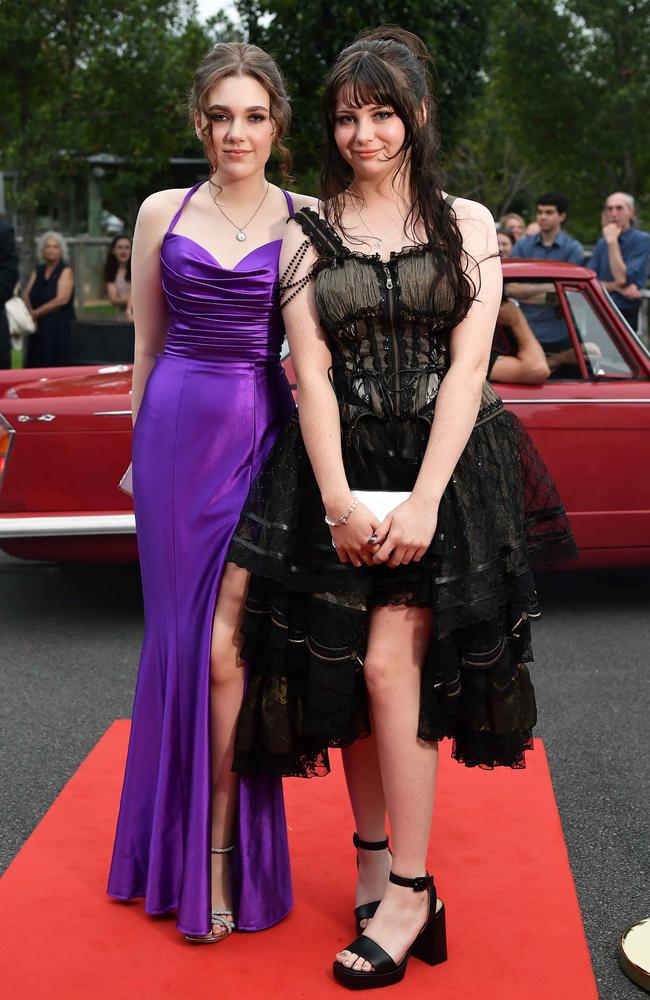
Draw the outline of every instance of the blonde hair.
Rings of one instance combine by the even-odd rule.
[[[207,112],[206,102],[209,91],[218,81],[231,76],[249,76],[257,80],[268,93],[270,101],[270,116],[274,126],[274,146],[279,155],[282,173],[288,179],[292,156],[283,141],[289,129],[291,121],[291,110],[282,76],[277,65],[270,55],[256,45],[239,42],[223,42],[217,44],[204,58],[197,70],[188,98],[188,109],[191,120]],[[201,128],[202,142],[214,171],[215,166],[209,155],[212,149],[211,122]]]
[[[521,225],[523,230],[525,231],[526,225],[525,219],[519,214],[515,212],[508,212],[502,216],[499,221],[499,226],[502,228],[510,228],[507,223],[507,220],[512,219],[516,219]]]

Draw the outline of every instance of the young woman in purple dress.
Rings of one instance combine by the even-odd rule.
[[[284,331],[277,300],[278,259],[287,219],[312,199],[291,195],[266,180],[265,169],[274,146],[287,165],[284,143],[291,112],[278,68],[268,55],[254,45],[221,42],[208,55],[197,71],[191,94],[191,117],[210,164],[210,179],[187,190],[165,190],[152,195],[142,204],[134,236],[131,287],[137,340],[133,378],[133,485],[145,609],[145,629],[127,763],[108,891],[116,899],[144,896],[150,914],[176,910],[178,927],[192,942],[219,942],[236,927],[245,930],[263,929],[284,917],[292,904],[281,782],[278,777],[238,777],[231,772],[234,730],[244,688],[239,629],[248,578],[245,570],[225,565],[225,554],[251,482],[294,409],[291,392],[279,360]]]
[[[386,986],[401,980],[411,954],[433,965],[446,959],[445,910],[426,867],[440,738],[452,737],[454,757],[466,766],[521,767],[532,740],[536,704],[526,664],[531,657],[529,620],[539,615],[530,564],[574,554],[570,529],[553,484],[526,434],[485,380],[502,284],[493,217],[483,205],[444,194],[436,170],[435,111],[427,84],[428,51],[416,36],[391,26],[365,34],[339,55],[325,85],[326,135],[322,204],[297,213],[287,230],[280,267],[285,320],[300,390],[299,416],[286,427],[250,493],[228,556],[253,572],[244,623],[251,673],[238,727],[235,766],[245,774],[319,775],[328,772],[328,747],[341,747],[357,833],[357,938],[335,957],[334,976],[354,990]],[[392,858],[385,833],[387,814],[391,828]]]

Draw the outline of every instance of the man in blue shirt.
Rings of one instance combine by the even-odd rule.
[[[607,198],[604,209],[602,235],[595,247],[588,266],[593,269],[632,328],[636,331],[641,301],[641,291],[647,284],[650,265],[650,234],[635,228],[635,204],[631,195],[621,192],[615,192]]]
[[[568,212],[568,199],[564,194],[557,192],[548,192],[538,197],[536,217],[540,233],[523,237],[513,247],[511,258],[533,258],[582,264],[585,256],[583,246],[561,229]],[[506,292],[518,300],[529,324],[547,355],[566,350],[571,344],[565,322],[559,307],[555,302],[555,289],[553,284],[531,284],[509,283]]]

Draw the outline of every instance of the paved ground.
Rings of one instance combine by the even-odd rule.
[[[545,741],[602,1000],[625,1000],[646,995],[621,975],[614,954],[620,930],[635,919],[650,914],[650,849],[648,795],[650,748],[648,732],[650,621],[648,606],[650,571],[548,575],[539,580],[545,619],[536,629],[536,683],[542,718],[538,733]],[[73,772],[113,720],[130,714],[141,629],[141,600],[137,573],[134,568],[101,566],[68,568],[22,563],[0,556],[0,741],[0,868],[4,869]],[[553,920],[553,913],[540,913],[530,899],[530,920]]]

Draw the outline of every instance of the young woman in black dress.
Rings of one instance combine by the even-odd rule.
[[[321,210],[305,209],[290,222],[281,257],[284,317],[299,384],[299,416],[282,435],[250,494],[228,556],[253,572],[244,625],[246,658],[253,670],[239,722],[236,769],[308,776],[328,772],[327,747],[342,746],[358,849],[357,924],[359,937],[335,958],[334,974],[343,984],[359,990],[401,980],[411,953],[434,965],[446,957],[444,908],[426,869],[439,739],[453,737],[455,758],[468,766],[522,766],[535,720],[535,701],[525,662],[530,661],[529,620],[539,615],[530,566],[532,556],[570,554],[571,534],[555,490],[529,439],[485,380],[502,285],[494,222],[486,207],[443,194],[436,171],[435,115],[427,83],[428,53],[419,38],[390,26],[367,33],[341,53],[327,79],[325,98],[327,142]],[[392,859],[385,834],[386,813],[391,825]]]

